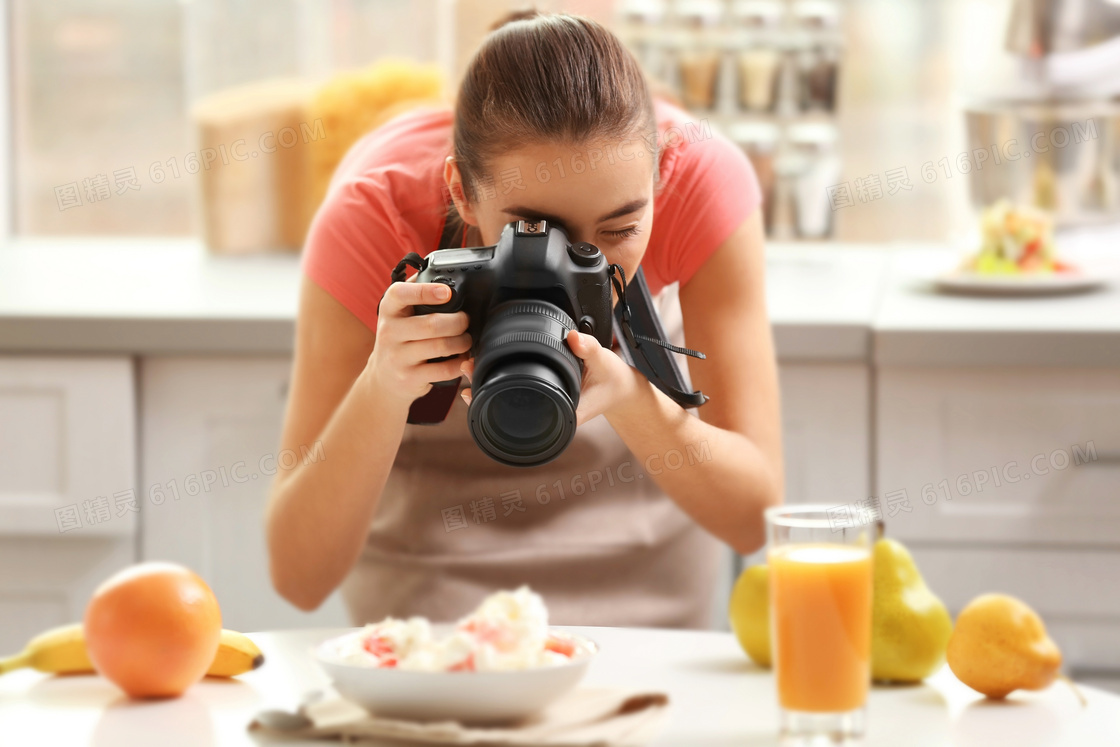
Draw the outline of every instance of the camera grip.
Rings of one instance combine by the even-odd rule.
[[[455,379],[433,383],[432,389],[426,394],[413,401],[409,409],[407,423],[424,425],[437,424],[444,421],[458,393],[461,377]]]

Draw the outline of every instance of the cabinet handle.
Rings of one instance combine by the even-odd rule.
[[[1067,468],[1060,473],[1063,478],[1046,483],[1038,497],[1040,503],[1062,494],[1062,490],[1070,479],[1070,472]],[[1086,467],[1092,465],[1114,467],[1120,464],[1120,451],[1115,452],[1100,452],[1095,459],[1082,463],[1077,467]]]

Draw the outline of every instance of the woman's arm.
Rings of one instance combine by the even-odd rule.
[[[689,360],[692,385],[711,397],[694,418],[633,369],[629,369],[632,383],[623,387],[623,396],[603,410],[612,426],[657,482],[693,519],[741,553],[754,552],[764,541],[763,509],[782,501],[783,477],[779,392],[775,356],[765,300],[763,236],[759,210],[755,210],[679,291],[687,346],[705,352],[707,360]],[[684,456],[684,464],[675,470],[665,461],[666,454],[675,449]],[[591,354],[617,355],[601,348]],[[695,457],[689,465],[689,448]],[[587,339],[576,344],[584,349]]]
[[[331,296],[305,277],[301,291],[293,370],[281,448],[297,450],[321,440],[324,459],[279,470],[273,483],[265,518],[272,582],[280,594],[302,610],[316,609],[341,582],[358,559],[380,496],[400,445],[411,401],[428,391],[429,382],[455,378],[460,362],[424,363],[429,358],[462,352],[469,348],[465,313],[412,316],[412,304],[445,302],[445,288],[431,284],[393,283],[382,301],[376,334]]]

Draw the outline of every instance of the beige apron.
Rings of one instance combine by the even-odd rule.
[[[570,447],[553,462],[534,468],[509,467],[493,461],[481,452],[468,432],[465,403],[457,397],[447,419],[439,425],[408,425],[374,517],[365,547],[341,589],[355,626],[393,616],[424,615],[435,621],[453,620],[473,609],[484,596],[496,590],[527,584],[544,596],[553,624],[708,628],[717,568],[722,557],[721,543],[693,522],[656,484],[602,415],[580,426]],[[674,283],[655,298],[669,340],[683,345],[682,319]],[[697,443],[692,466],[667,453],[650,465],[654,471],[676,463],[678,469],[703,469],[704,452]],[[683,456],[688,454],[684,443],[675,446]]]

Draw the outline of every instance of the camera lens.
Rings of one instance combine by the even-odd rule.
[[[481,336],[472,381],[472,401],[468,415],[472,435],[482,450],[498,462],[518,466],[536,466],[555,459],[569,444],[575,432],[575,409],[578,403],[581,374],[580,363],[566,346],[565,335],[575,324],[558,306],[542,301],[509,301],[496,307]]]
[[[542,463],[559,454],[567,444],[565,424],[574,411],[559,379],[549,367],[538,362],[521,362],[506,363],[495,369],[478,404],[478,425],[476,438],[484,450],[499,461],[523,466]]]
[[[560,418],[557,406],[545,395],[529,387],[515,386],[496,393],[484,418],[483,425],[491,433],[508,443],[520,445],[530,445],[547,438],[558,429]]]

